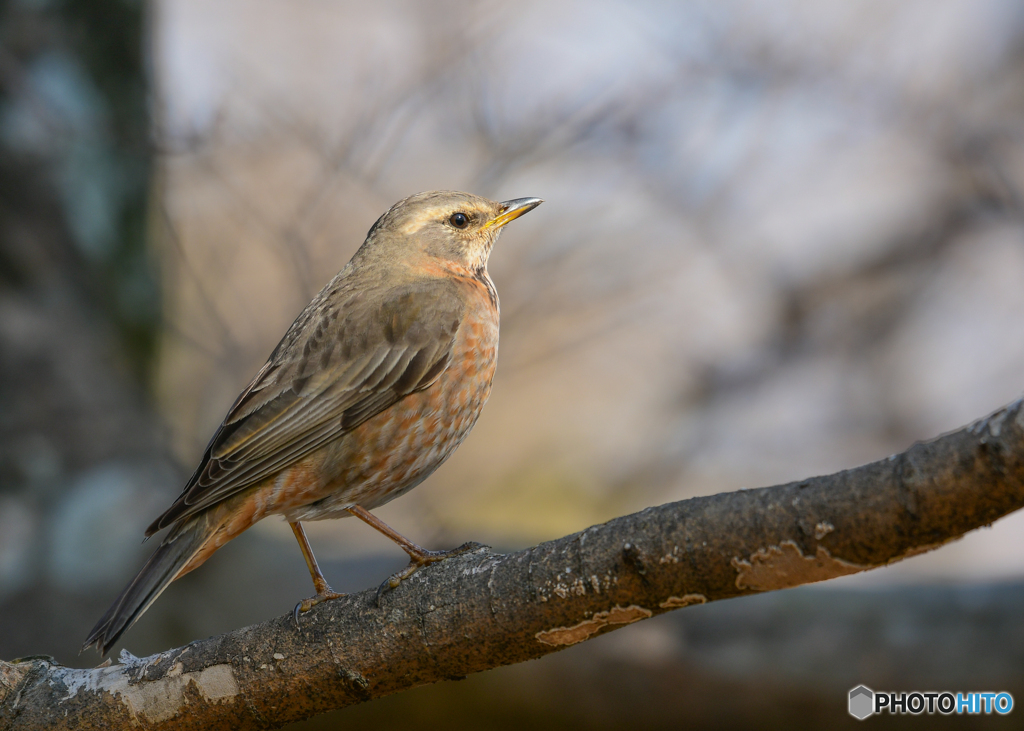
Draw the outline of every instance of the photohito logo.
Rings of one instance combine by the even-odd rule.
[[[850,690],[848,712],[854,717],[862,721],[871,715],[886,712],[893,714],[933,714],[937,712],[946,715],[953,714],[1007,714],[1012,710],[1014,702],[1012,695],[1007,692],[936,692],[932,691],[892,692],[873,691],[865,686],[860,685]]]

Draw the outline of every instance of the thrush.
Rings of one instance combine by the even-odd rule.
[[[490,392],[498,351],[499,301],[486,267],[490,251],[504,226],[543,202],[535,197],[498,202],[461,192],[437,191],[417,194],[398,202],[374,223],[356,254],[299,315],[261,369],[233,403],[180,496],[146,530],[147,537],[169,528],[153,555],[92,630],[83,647],[95,646],[103,655],[174,580],[199,567],[219,548],[266,516],[281,515],[290,523],[312,578],[316,594],[296,605],[296,614],[342,594],[333,591],[319,569],[301,522],[354,515],[395,541],[410,556],[410,565],[381,585],[395,587],[417,569],[460,551],[426,551],[368,513],[418,485],[447,459],[472,429]]]

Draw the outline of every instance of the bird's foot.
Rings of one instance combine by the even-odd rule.
[[[293,611],[293,620],[298,628],[300,614],[307,612],[315,606],[323,602],[347,596],[345,594],[336,592],[324,581],[322,585],[314,584],[317,591],[315,596],[305,599],[297,603]]]
[[[415,553],[409,552],[410,562],[405,568],[397,572],[381,583],[376,592],[376,603],[379,608],[382,596],[389,590],[397,588],[401,582],[408,578],[425,566],[435,563],[485,547],[484,545],[477,542],[468,542],[456,548],[446,551],[430,551],[422,549]]]

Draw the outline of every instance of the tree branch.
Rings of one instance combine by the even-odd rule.
[[[44,658],[0,663],[0,726],[16,729],[142,726],[155,729],[269,728],[409,688],[538,657],[633,622],[679,607],[819,581],[891,563],[947,543],[1024,505],[1024,409],[1020,400],[967,427],[866,466],[779,486],[702,497],[652,508],[507,556],[484,549],[426,568],[385,596],[377,608],[372,589],[315,607],[297,626],[286,616],[141,659],[123,654],[121,664],[85,670],[67,668]]]

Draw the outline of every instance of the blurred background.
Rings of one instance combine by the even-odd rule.
[[[987,414],[1024,391],[1024,6],[1014,0],[698,2],[363,3],[315,0],[8,0],[0,5],[0,658],[45,653],[79,667],[99,661],[76,653],[87,632],[143,561],[142,530],[176,495],[227,408],[307,301],[345,264],[377,217],[397,200],[421,189],[459,189],[499,199],[538,195],[548,202],[507,229],[490,259],[502,306],[501,357],[491,400],[472,435],[447,464],[417,490],[379,510],[381,517],[427,547],[449,547],[472,538],[511,551],[659,503],[830,472],[880,458]],[[347,709],[292,728],[323,729],[368,722],[381,729],[444,723],[452,728],[587,727],[832,727],[847,723],[846,692],[860,682],[879,690],[1008,690],[1024,700],[1024,515],[1013,515],[952,545],[883,570],[796,590],[692,608],[641,623],[547,658]],[[310,592],[308,574],[285,522],[266,520],[167,591],[121,645],[140,656],[282,613]],[[333,521],[306,525],[314,548],[336,590],[362,590],[404,564],[404,554],[361,523]],[[1016,715],[960,720],[1014,725]]]

